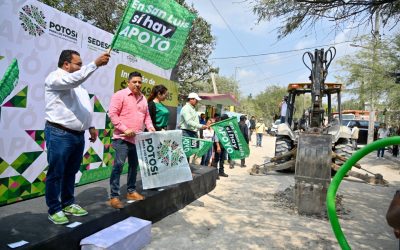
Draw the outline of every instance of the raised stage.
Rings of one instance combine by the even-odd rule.
[[[76,196],[76,202],[87,210],[89,214],[83,217],[76,217],[68,216],[70,223],[75,222],[81,222],[82,224],[74,228],[68,228],[67,225],[56,225],[48,220],[47,208],[44,197],[41,197],[0,207],[0,249],[10,249],[7,244],[24,240],[30,243],[15,249],[51,249],[64,250],[80,249],[80,240],[96,232],[120,221],[130,216],[136,217],[154,222],[160,220],[168,215],[177,211],[198,198],[214,189],[216,185],[217,171],[213,168],[195,165],[191,165],[193,175],[193,181],[178,184],[166,187],[161,191],[142,190],[141,181],[138,180],[137,185],[138,191],[146,196],[145,200],[129,204],[125,203],[125,208],[118,210],[114,209],[107,205],[109,186],[109,181],[108,179],[75,188]],[[126,202],[126,175],[121,175],[121,199]]]

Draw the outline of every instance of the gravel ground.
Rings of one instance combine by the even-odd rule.
[[[227,167],[226,173],[230,175],[217,181],[217,186],[213,191],[193,202],[177,212],[152,225],[152,241],[145,249],[340,249],[326,216],[298,216],[293,200],[294,175],[274,172],[267,175],[257,176],[249,175],[249,170],[253,164],[262,164],[267,157],[273,156],[275,137],[264,136],[263,141],[263,147],[254,147],[255,138],[250,142],[251,156],[246,160],[247,168],[240,168],[238,163],[233,170]],[[354,249],[398,249],[399,242],[395,238],[390,227],[386,223],[385,217],[386,211],[396,189],[400,186],[399,161],[387,155],[385,159],[377,160],[373,153],[360,161],[363,167],[373,172],[382,174],[385,179],[389,181],[389,186],[385,187],[366,184],[354,178],[347,178],[343,181],[338,190],[337,208],[341,226],[350,245]]]

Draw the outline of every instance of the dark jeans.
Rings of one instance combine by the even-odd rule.
[[[83,156],[84,146],[84,133],[80,134],[74,134],[58,128],[45,124],[45,137],[47,149],[47,160],[49,164],[45,183],[46,187],[45,196],[49,214],[51,215],[60,211],[65,207],[73,204],[75,200],[74,197],[75,175],[79,171]]]
[[[358,149],[357,140],[358,139],[351,139],[352,143],[353,150],[357,150]]]
[[[393,148],[392,153],[394,157],[397,157],[398,155],[399,149],[398,145],[393,145]]]
[[[202,157],[201,161],[201,165],[208,166],[210,160],[212,155],[213,149],[211,146],[209,150],[206,154],[205,153]]]
[[[112,142],[112,145],[115,151],[115,159],[113,168],[111,173],[110,182],[110,197],[112,198],[119,197],[120,193],[120,176],[127,157],[128,161],[129,168],[128,166],[127,187],[127,192],[130,193],[136,191],[136,180],[137,174],[138,160],[135,143],[133,144],[121,139],[117,139]]]
[[[254,129],[249,129],[249,141],[251,141],[251,138],[254,131]]]
[[[256,142],[256,146],[257,146],[261,147],[262,145],[262,141],[263,133],[256,133],[256,140],[257,138]]]
[[[285,116],[281,116],[280,118],[280,122],[282,123],[286,123],[285,122],[286,118],[285,120],[286,117]]]
[[[224,173],[224,161],[226,158],[226,151],[225,149],[221,147],[221,152],[219,153],[217,152],[217,148],[214,142],[214,158],[212,163],[213,164],[211,165],[217,168],[219,163],[219,173]]]
[[[378,149],[377,153],[377,157],[383,157],[384,156],[384,152],[385,148],[382,148]]]
[[[198,138],[197,133],[196,131],[187,130],[183,130],[182,128],[182,136],[196,138]]]

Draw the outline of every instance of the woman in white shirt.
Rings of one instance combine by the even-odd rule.
[[[205,140],[212,141],[214,136],[214,132],[212,128],[210,126],[212,122],[212,120],[210,119],[208,119],[206,125],[208,128],[203,130],[203,139]],[[205,154],[202,157],[201,161],[201,165],[208,166],[212,155],[212,147],[210,147],[209,151]]]

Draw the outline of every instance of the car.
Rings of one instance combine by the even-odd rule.
[[[342,125],[352,128],[353,126],[357,126],[359,129],[359,137],[357,141],[358,144],[367,144],[368,138],[368,133],[369,121],[367,120],[342,120]],[[379,122],[375,122],[374,127],[374,140],[376,140],[377,136],[377,132],[379,128],[380,124]]]
[[[282,123],[281,122],[280,119],[276,119],[274,123],[272,123],[271,130],[270,128],[269,134],[273,136],[277,136],[276,135],[278,129],[278,125]]]

